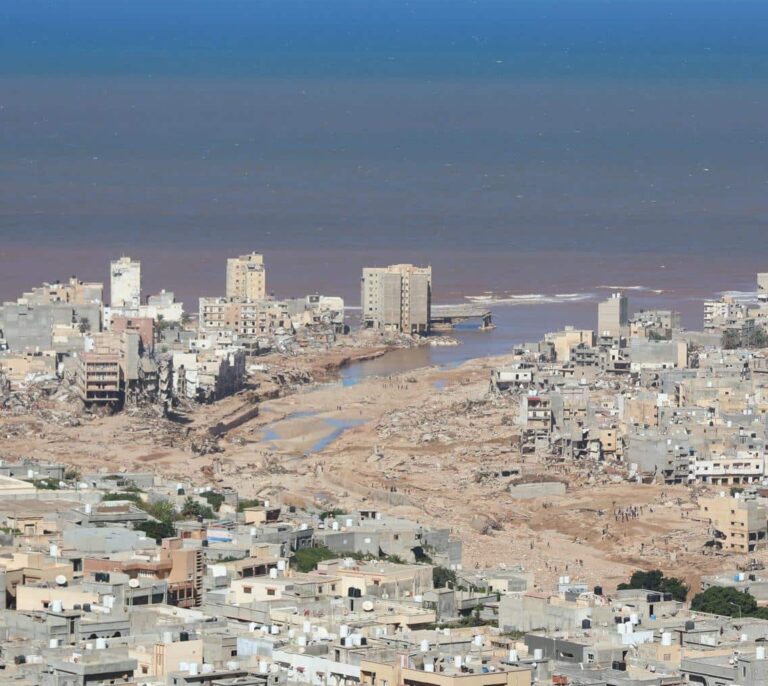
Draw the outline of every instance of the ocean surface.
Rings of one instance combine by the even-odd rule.
[[[480,296],[492,305],[498,328],[494,333],[463,332],[464,346],[429,352],[438,361],[498,351],[568,323],[594,327],[597,301],[616,287],[627,288],[631,307],[677,307],[689,327],[701,326],[701,300],[727,290],[754,292],[754,273],[768,268],[768,3],[757,0],[364,0],[25,0],[0,3],[0,301],[44,281],[71,276],[108,281],[108,260],[125,253],[142,260],[146,294],[168,287],[194,311],[198,296],[223,293],[225,257],[255,250],[266,253],[269,289],[279,297],[316,292],[339,294],[356,305],[361,267],[403,261],[433,265],[435,302],[452,303]]]

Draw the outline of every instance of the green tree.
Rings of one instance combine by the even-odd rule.
[[[691,603],[691,609],[695,611],[730,616],[752,616],[759,615],[757,603],[754,597],[749,593],[740,591],[734,588],[713,586],[695,596]]]
[[[205,506],[194,500],[190,497],[187,497],[181,509],[181,515],[185,517],[209,519],[215,519],[215,514],[210,506]]]
[[[211,507],[215,512],[219,512],[221,507],[225,499],[223,494],[217,493],[213,491],[208,491],[201,494],[201,497],[207,501]]]
[[[157,542],[161,542],[163,538],[167,538],[175,536],[175,530],[172,523],[173,522],[148,520],[134,525],[134,529],[142,531],[149,537],[152,538]]]
[[[661,570],[655,570],[649,571],[639,570],[633,573],[628,583],[623,583],[618,585],[618,590],[633,589],[641,589],[671,594],[675,600],[683,602],[686,598],[690,589],[683,581],[675,577],[665,577]]]
[[[739,348],[741,344],[741,340],[739,335],[736,331],[728,329],[724,331],[722,335],[721,341],[721,345],[723,349],[730,350]]]
[[[763,348],[768,347],[768,335],[764,327],[761,326],[756,328],[750,337],[750,345],[757,348]]]
[[[452,587],[455,587],[457,582],[456,573],[451,569],[441,566],[437,566],[433,568],[433,584],[435,588],[444,588],[450,583]]]
[[[320,520],[323,521],[328,518],[335,518],[345,514],[344,510],[336,508],[321,512],[319,515]]]
[[[259,507],[262,505],[262,501],[259,499],[240,499],[238,502],[238,512],[242,512],[246,509],[250,508]]]
[[[27,479],[26,481],[33,484],[36,489],[41,490],[60,490],[59,482],[52,478],[43,478],[41,479]]]
[[[159,501],[137,504],[151,516],[158,520],[168,522],[172,522],[178,518],[178,514],[170,501],[164,500],[159,500]]]
[[[158,314],[156,318],[155,324],[155,328],[158,334],[159,334],[166,330],[169,326],[169,322],[166,321],[163,314]]]

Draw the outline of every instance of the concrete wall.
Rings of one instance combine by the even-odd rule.
[[[552,604],[549,599],[536,596],[518,595],[503,595],[499,604],[499,627],[505,631],[529,631],[540,629],[551,631],[558,629],[564,630],[580,628],[583,619],[591,617],[592,608],[577,606],[573,604]]]

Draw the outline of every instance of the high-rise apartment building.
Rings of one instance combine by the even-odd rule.
[[[627,297],[620,292],[612,293],[610,298],[598,304],[598,336],[619,336],[623,334],[629,322]]]
[[[226,297],[230,299],[253,300],[263,300],[266,296],[266,276],[263,255],[255,253],[227,259]]]
[[[123,255],[117,260],[112,261],[110,265],[110,299],[112,308],[139,309],[141,298],[141,263]]]
[[[423,334],[429,332],[431,311],[431,267],[418,267],[408,264],[403,264],[380,268],[363,268],[361,295],[362,325],[365,328]]]

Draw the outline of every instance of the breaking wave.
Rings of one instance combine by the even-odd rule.
[[[549,304],[588,301],[596,297],[594,293],[574,293],[550,294],[513,294],[505,293],[501,294],[493,293],[485,293],[481,295],[470,295],[464,296],[466,300],[477,304],[498,305],[526,305]]]
[[[596,287],[599,289],[621,291],[630,291],[645,292],[657,294],[665,293],[663,289],[655,289],[650,287],[639,285],[621,286],[623,285],[600,285]]]
[[[758,296],[757,291],[746,291],[730,290],[728,291],[724,291],[718,294],[724,297],[730,297],[739,302],[745,302],[756,301]]]

